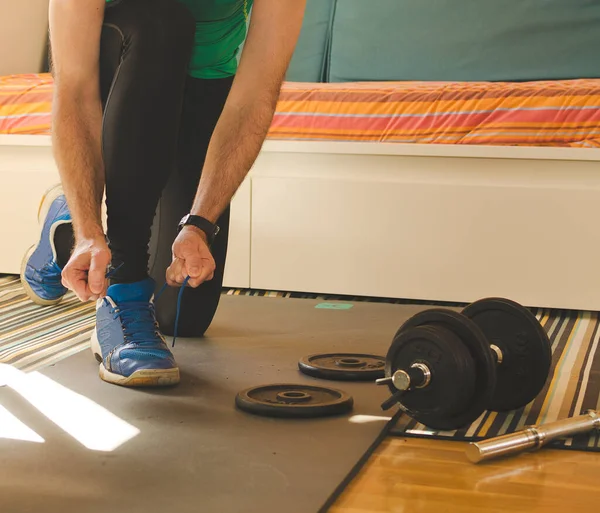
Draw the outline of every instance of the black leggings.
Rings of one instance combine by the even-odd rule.
[[[195,195],[208,145],[228,95],[233,79],[198,80],[187,75],[196,24],[188,9],[175,0],[120,0],[106,8],[101,41],[100,61],[102,101],[104,109],[103,132],[103,155],[106,173],[107,234],[113,257],[113,268],[122,265],[114,277],[115,282],[135,282],[152,275],[159,289],[165,282],[165,273],[172,260],[172,246],[180,219],[189,212]],[[181,336],[202,336],[210,324],[218,306],[223,279],[229,228],[229,208],[218,222],[221,230],[212,247],[216,265],[215,278],[195,289],[187,288],[184,293],[178,331]],[[168,287],[155,306],[160,329],[168,336],[173,333],[178,289]]]

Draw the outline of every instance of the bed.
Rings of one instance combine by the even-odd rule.
[[[226,286],[445,301],[467,302],[486,295],[504,295],[534,306],[588,309],[600,309],[599,280],[593,271],[600,240],[595,234],[600,212],[600,79],[520,82],[439,82],[400,81],[336,83],[287,82],[283,88],[269,135],[257,163],[235,197]],[[0,272],[18,272],[21,256],[36,235],[36,206],[44,190],[57,180],[50,147],[52,80],[48,73],[0,77],[0,167],[4,186],[0,192],[0,230],[7,243],[0,259]]]
[[[287,82],[283,87],[268,138],[272,140],[389,142],[395,143],[573,147],[600,148],[600,79],[580,79],[574,80],[524,82],[520,83],[406,82],[306,83]],[[49,135],[51,128],[52,79],[49,73],[0,77],[0,134]]]

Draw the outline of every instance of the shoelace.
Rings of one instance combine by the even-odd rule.
[[[176,315],[173,338],[172,346],[174,348],[177,337],[178,331],[178,327],[183,293],[190,279],[190,276],[187,276],[180,288],[178,295],[176,311]],[[125,263],[121,263],[120,265],[115,268],[111,269],[106,275],[107,279],[113,276]],[[155,297],[155,301],[159,299],[159,298],[168,287],[168,283],[166,281]],[[152,334],[154,337],[155,332],[153,329]],[[153,308],[150,313],[154,314]],[[121,308],[121,313],[123,310]]]
[[[124,264],[124,262],[123,262],[115,268],[110,269],[105,275],[105,278],[108,279],[112,277]]]
[[[142,302],[124,302],[116,308],[105,298],[104,301],[106,305],[111,307],[110,313],[113,314],[114,319],[119,318],[124,328],[123,332],[126,342],[133,343],[141,347],[145,345],[153,346],[155,344],[158,328],[155,320],[154,309],[152,303]]]
[[[184,290],[190,280],[190,276],[187,276],[180,288],[178,295],[176,311],[176,315],[172,345],[174,348],[177,336],[181,305]],[[165,282],[163,286],[155,297],[155,300],[159,300],[158,299],[166,289],[168,287],[168,283]]]

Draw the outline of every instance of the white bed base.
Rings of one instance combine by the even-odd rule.
[[[467,302],[490,295],[506,296],[530,306],[592,310],[600,310],[600,272],[596,269],[600,250],[600,149],[502,147],[289,141],[267,141],[254,168],[233,200],[231,235],[225,286],[232,287],[444,301]],[[36,213],[41,194],[58,180],[48,136],[0,136],[0,241],[0,273],[18,273],[23,252],[37,238]]]

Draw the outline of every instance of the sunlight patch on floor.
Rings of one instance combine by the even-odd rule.
[[[6,409],[0,405],[0,438],[40,443],[44,443],[44,439],[17,418]]]
[[[135,437],[140,433],[139,429],[131,425],[90,399],[69,389],[38,372],[25,373],[7,364],[0,364],[0,382],[11,388],[49,419],[88,449],[108,452],[113,451]],[[0,423],[4,422],[0,416]],[[8,415],[13,416],[5,410]]]

